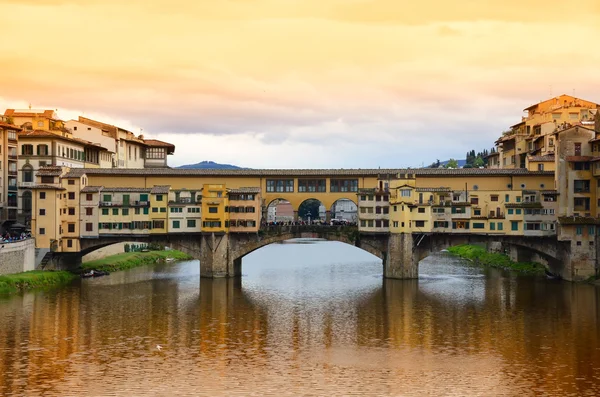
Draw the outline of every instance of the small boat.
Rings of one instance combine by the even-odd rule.
[[[168,257],[164,260],[167,262],[173,262],[175,259],[176,258]]]
[[[81,278],[88,278],[105,276],[111,274],[108,272],[104,271],[100,271],[92,269],[89,272],[81,274]]]
[[[559,280],[563,278],[560,275],[552,273],[546,269],[544,269],[545,274],[547,278],[547,279],[554,280]]]

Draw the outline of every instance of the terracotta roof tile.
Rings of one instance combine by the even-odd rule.
[[[241,194],[247,193],[250,194],[257,194],[261,192],[261,188],[259,187],[240,187],[242,188],[232,189],[228,189],[228,193]]]
[[[23,188],[32,189],[43,189],[62,190],[66,190],[66,188],[59,186],[47,184],[35,184],[37,185],[33,185],[25,187]]]
[[[12,129],[17,131],[21,131],[21,128],[17,126],[8,123],[2,122],[0,120],[0,128]]]
[[[593,160],[593,157],[591,156],[567,156],[565,157],[566,161],[575,162],[585,162]]]
[[[144,141],[148,146],[155,147],[172,147],[174,150],[175,146],[175,145],[170,143],[154,139],[144,139]]]
[[[39,168],[39,169],[36,174],[38,176],[59,176],[63,174],[63,170],[62,167],[58,166],[46,166]]]
[[[87,186],[82,189],[81,190],[82,193],[94,193],[102,191],[103,187],[104,186]]]
[[[554,162],[555,160],[555,156],[553,155],[546,155],[544,156],[530,156],[528,157],[529,161],[542,162]]]
[[[423,187],[419,188],[416,188],[416,191],[419,192],[450,192],[451,190],[450,188],[446,187],[432,187],[428,188]]]
[[[170,189],[170,185],[156,185],[151,188],[151,194],[168,194]]]
[[[233,177],[240,176],[272,177],[285,176],[294,177],[317,176],[330,176],[342,178],[368,176],[377,177],[381,175],[398,175],[409,174],[422,177],[433,176],[498,176],[531,175],[554,175],[554,171],[529,171],[523,168],[510,169],[473,168],[463,169],[428,168],[408,169],[245,169],[241,170],[217,169],[192,169],[158,168],[136,169],[101,168],[77,169],[72,168],[66,176],[79,176],[83,174],[92,175],[108,175],[131,176],[141,175],[150,176],[188,176],[192,177],[213,176]]]
[[[560,224],[565,225],[571,225],[594,224],[600,224],[600,219],[591,217],[563,216],[565,217],[558,217],[558,220]]]
[[[124,187],[103,187],[101,192],[133,192],[146,193],[150,193],[152,189],[148,188],[144,188]]]

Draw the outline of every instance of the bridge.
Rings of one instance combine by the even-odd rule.
[[[256,233],[197,233],[129,235],[112,235],[82,239],[80,252],[54,252],[53,263],[54,268],[73,268],[80,265],[82,257],[90,252],[115,243],[130,242],[154,243],[184,252],[200,261],[200,272],[202,277],[217,278],[242,276],[242,259],[250,253],[267,245],[297,238],[315,238],[345,243],[367,251],[382,260],[384,278],[397,279],[418,278],[418,263],[427,256],[449,247],[461,244],[480,244],[485,246],[488,251],[507,253],[513,261],[526,262],[537,262],[545,265],[550,272],[561,275],[567,279],[572,274],[570,244],[552,237],[501,236],[484,234],[436,233],[366,233],[353,226],[305,225],[293,225],[291,226],[264,226]]]

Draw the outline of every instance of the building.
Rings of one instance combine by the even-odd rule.
[[[6,109],[4,115],[4,116],[8,123],[19,127],[25,130],[33,130],[37,129],[49,131],[65,131],[64,122],[58,118],[56,112],[52,110],[20,109]]]
[[[33,192],[29,188],[35,184],[35,175],[37,171],[47,166],[52,166],[74,168],[103,168],[110,167],[112,154],[101,146],[72,136],[69,132],[39,130],[22,130],[18,135],[18,153],[20,153],[18,160],[18,187],[19,221],[27,225],[30,219],[32,210],[31,201]]]
[[[0,116],[0,232],[3,233],[6,229],[17,221],[18,207],[18,144],[17,137],[21,129],[13,125],[8,123],[6,118]]]
[[[80,138],[99,144],[114,154],[112,160],[112,167],[117,168],[144,168],[167,167],[167,156],[174,154],[175,146],[169,143],[154,139],[144,139],[143,135],[136,136],[133,132],[127,130],[119,127],[80,116],[77,120],[70,120],[65,123],[65,127]]]
[[[493,168],[528,168],[527,161],[528,156],[552,156],[555,152],[555,131],[565,129],[574,126],[582,126],[588,128],[593,128],[594,118],[600,107],[598,104],[568,95],[561,95],[523,109],[526,114],[518,123],[510,127],[496,142],[498,160],[495,159],[496,155],[488,157],[488,167]]]

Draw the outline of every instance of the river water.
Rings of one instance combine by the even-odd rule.
[[[319,242],[308,244],[273,244],[244,258],[241,280],[200,280],[197,260],[138,268],[97,279],[76,280],[70,287],[0,298],[0,396],[254,396],[339,395],[376,396],[600,396],[600,371],[599,288],[476,268],[443,253],[428,258],[420,264],[419,281],[383,280],[381,262],[369,254],[341,243]]]

